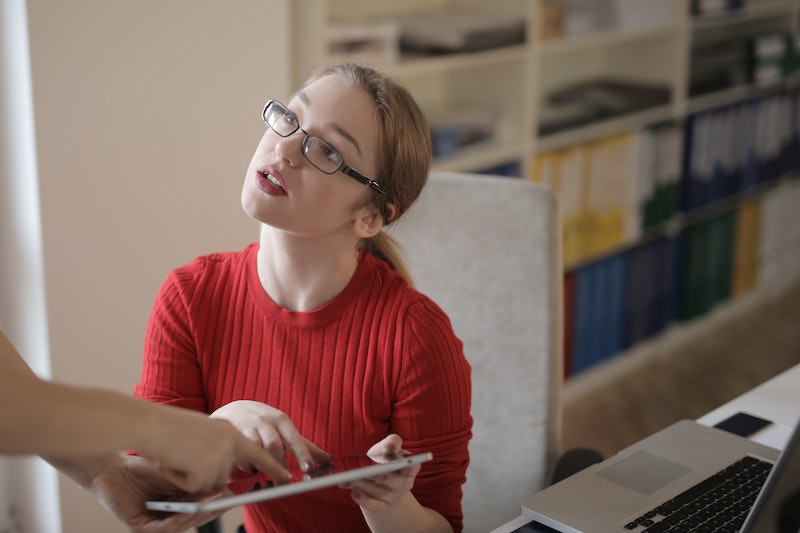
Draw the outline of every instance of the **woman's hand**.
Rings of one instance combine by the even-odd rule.
[[[394,472],[382,475],[372,479],[358,480],[341,486],[350,489],[352,497],[358,504],[367,523],[373,533],[407,533],[411,531],[418,533],[452,533],[452,528],[444,517],[432,509],[422,506],[411,492],[416,477],[421,467],[419,463]],[[392,434],[371,447],[367,453],[375,462],[385,462],[410,453],[402,448],[402,440],[397,434]]]
[[[110,462],[97,472],[88,488],[108,510],[135,533],[165,533],[180,532],[203,524],[218,516],[222,512],[193,514],[177,513],[158,513],[145,509],[144,502],[151,499],[159,499],[172,494],[177,494],[182,491],[164,476],[164,469],[156,463],[141,457],[121,455],[115,460]]]
[[[260,402],[245,400],[238,400],[230,403],[216,410],[210,417],[224,419],[230,422],[243,434],[252,441],[260,445],[276,460],[286,465],[286,451],[293,455],[304,472],[310,471],[318,464],[328,463],[333,459],[330,455],[303,437],[286,414],[279,410]],[[251,465],[239,465],[242,469],[247,469]]]
[[[206,415],[183,409],[161,406],[161,416],[158,420],[158,425],[149,434],[165,437],[158,440],[149,439],[137,450],[147,458],[160,462],[164,468],[164,476],[172,483],[187,493],[204,493],[222,488],[236,465],[249,471],[256,470],[266,473],[278,484],[291,481],[291,474],[284,465],[243,435],[230,422],[220,419],[211,419]],[[153,443],[162,443],[158,447]]]
[[[351,496],[364,510],[382,512],[396,505],[409,495],[421,466],[417,464],[400,470],[381,475],[375,478],[359,480],[343,485],[344,488],[351,489]],[[402,440],[397,434],[392,434],[371,447],[367,453],[370,458],[376,462],[387,462],[398,457],[409,454],[402,447]]]

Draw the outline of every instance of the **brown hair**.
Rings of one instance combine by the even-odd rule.
[[[376,104],[380,126],[378,134],[378,173],[375,179],[387,194],[389,199],[373,191],[373,201],[377,206],[387,226],[402,216],[418,197],[426,183],[431,164],[432,154],[430,131],[425,116],[408,90],[389,77],[368,66],[346,63],[329,65],[318,68],[307,81],[305,85],[328,75],[338,76],[369,93]],[[384,260],[410,282],[411,278],[401,257],[396,241],[382,230],[374,238],[362,240],[360,246],[371,254]],[[394,206],[393,217],[389,218],[388,202]]]

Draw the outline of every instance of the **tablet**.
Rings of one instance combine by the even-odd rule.
[[[156,500],[144,502],[148,510],[181,513],[192,513],[221,511],[242,505],[250,504],[316,490],[362,479],[370,478],[431,460],[433,455],[428,452],[396,459],[383,463],[377,463],[366,456],[349,457],[335,460],[330,464],[320,466],[313,472],[305,475],[304,479],[280,485],[260,487],[260,483],[267,481],[268,477],[262,475],[233,482],[229,486],[234,493],[246,491],[240,494],[226,495],[202,501]]]

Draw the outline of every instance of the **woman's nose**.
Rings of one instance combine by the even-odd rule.
[[[288,162],[290,166],[295,167],[301,163],[303,158],[302,147],[304,136],[302,132],[299,131],[286,137],[280,138],[275,146],[275,152],[278,157]]]

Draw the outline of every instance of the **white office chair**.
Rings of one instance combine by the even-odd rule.
[[[520,503],[529,495],[543,487],[560,448],[562,361],[562,278],[559,225],[555,198],[547,189],[527,180],[455,173],[433,173],[420,198],[389,232],[399,241],[416,287],[437,302],[449,316],[457,335],[464,343],[464,351],[472,367],[473,392],[472,411],[474,423],[463,503],[466,533],[484,533],[520,515]]]

